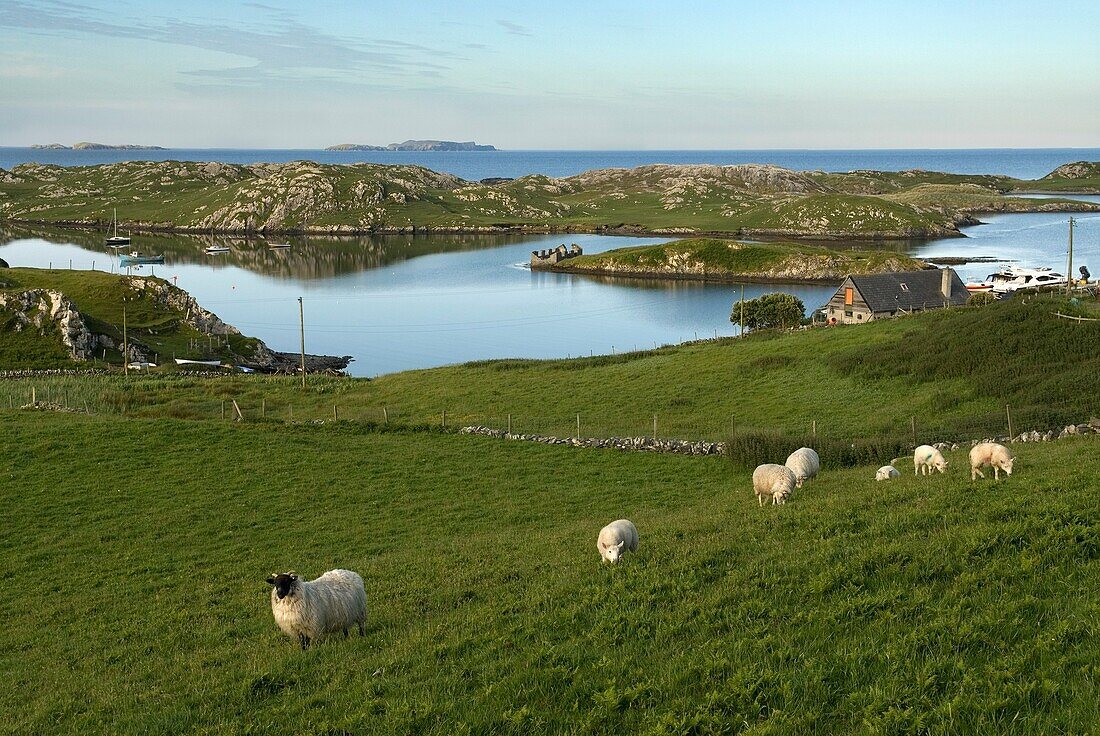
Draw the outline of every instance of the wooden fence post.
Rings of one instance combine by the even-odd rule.
[[[384,423],[388,425],[388,413],[387,409],[384,405],[382,408],[383,409],[383,413]]]
[[[446,412],[445,408],[442,412],[442,426],[445,430],[446,426]]]
[[[915,416],[911,416],[911,426],[912,436],[914,447],[918,446],[917,445],[917,436],[915,420]]]
[[[511,436],[512,430],[512,417],[510,413],[507,416],[507,434]]]
[[[223,399],[221,402],[221,419],[224,420],[225,418],[225,403]]]
[[[34,386],[32,386],[31,389],[31,403],[32,405],[36,403],[36,390]]]
[[[243,421],[244,419],[243,414],[240,408],[235,399],[232,399],[232,405],[234,410],[236,414],[236,421]]]
[[[336,404],[334,404],[333,407],[333,415],[334,421],[338,421],[338,408]]]
[[[266,418],[266,398],[261,399],[261,416],[262,418]]]
[[[656,441],[657,439],[657,428],[658,418],[657,414],[653,414],[653,440]]]
[[[811,425],[811,429],[812,437],[816,440],[817,435],[816,428],[816,419],[813,419]]]
[[[1006,416],[1007,420],[1008,432],[1009,439],[1012,439],[1014,436],[1013,424],[1009,405],[1006,403]]]

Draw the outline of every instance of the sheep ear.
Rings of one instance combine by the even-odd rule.
[[[273,573],[271,576],[266,579],[266,583],[270,585],[274,585],[275,583],[275,577]]]

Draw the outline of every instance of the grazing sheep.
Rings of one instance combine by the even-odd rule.
[[[880,481],[888,480],[894,478],[900,477],[900,472],[892,465],[887,465],[878,469],[876,473],[875,480]]]
[[[754,491],[758,498],[759,505],[763,506],[765,497],[770,497],[773,504],[783,504],[796,487],[796,478],[794,472],[784,465],[770,464],[762,464],[755,469],[752,478]]]
[[[986,478],[979,468],[989,466],[993,468],[995,475],[995,479],[999,479],[999,473],[1002,469],[1009,477],[1013,471],[1014,456],[1007,448],[997,443],[985,442],[975,445],[971,450],[969,456],[971,468],[971,479],[975,480],[977,475]]]
[[[814,479],[820,469],[820,458],[816,451],[807,447],[802,447],[790,454],[786,460],[785,464],[795,475],[797,488],[801,488],[805,481]]]
[[[303,650],[308,649],[312,640],[328,633],[342,630],[346,639],[350,626],[357,624],[361,636],[365,635],[366,595],[362,578],[356,572],[337,569],[325,573],[313,581],[302,580],[293,572],[271,575],[266,582],[274,587],[271,594],[272,612],[277,624],[286,635],[297,638]]]
[[[634,552],[638,549],[639,537],[635,524],[626,519],[619,519],[608,524],[599,532],[597,543],[598,550],[603,560],[612,563],[617,563],[621,557],[626,551]]]
[[[928,475],[934,470],[944,473],[948,463],[940,451],[929,445],[921,445],[915,449],[913,458],[915,471],[915,474]]]

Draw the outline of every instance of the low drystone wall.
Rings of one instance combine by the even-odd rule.
[[[650,437],[604,438],[565,438],[532,434],[517,434],[482,426],[467,426],[460,429],[459,434],[472,434],[513,440],[537,442],[554,445],[595,448],[607,448],[631,451],[656,452],[699,456],[708,455],[719,455],[725,453],[725,443],[717,442],[679,440],[675,439],[654,439]]]

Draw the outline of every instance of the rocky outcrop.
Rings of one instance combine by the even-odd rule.
[[[1066,179],[1089,178],[1100,178],[1100,162],[1094,162],[1080,161],[1062,165],[1057,168],[1047,175],[1044,179],[1062,178]]]
[[[62,344],[67,348],[73,361],[88,361],[100,343],[99,338],[87,328],[82,316],[71,301],[61,292],[43,289],[32,289],[26,291],[10,293],[0,293],[0,307],[12,313],[10,329],[17,332],[26,329],[34,329],[43,335],[53,332],[59,333]]]
[[[213,313],[201,307],[195,299],[187,292],[159,279],[151,277],[125,276],[123,279],[131,289],[141,292],[151,297],[161,307],[185,314],[181,321],[204,334],[213,335],[241,335],[238,329],[224,322]]]

